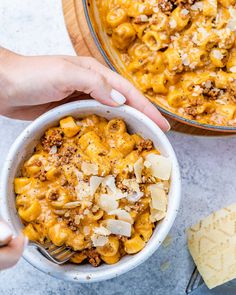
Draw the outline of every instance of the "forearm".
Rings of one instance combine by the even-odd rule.
[[[9,109],[13,104],[13,100],[11,97],[13,83],[12,82],[9,73],[14,63],[14,60],[18,55],[2,47],[0,47],[0,114],[5,115],[9,110]]]
[[[0,111],[1,115],[2,113],[7,106],[7,101],[5,91],[8,86],[8,82],[6,76],[5,66],[6,60],[8,57],[8,52],[4,48],[0,47]]]

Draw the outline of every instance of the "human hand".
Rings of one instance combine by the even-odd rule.
[[[12,238],[12,232],[10,228],[5,222],[1,221],[0,222],[0,270],[2,270],[14,266],[18,261],[19,260],[24,249],[24,247],[28,240],[29,239],[25,238],[23,234],[21,234],[17,237],[16,238]]]
[[[69,101],[68,96],[76,91],[85,93],[104,104],[111,106],[117,106],[125,103],[139,110],[144,113],[157,123],[163,131],[168,131],[170,127],[169,123],[151,103],[127,80],[118,74],[105,67],[94,59],[90,57],[58,56],[48,56],[28,57],[19,55],[5,49],[1,48],[0,53],[0,114],[10,117],[15,118],[28,120],[33,119],[42,113],[59,104]]]

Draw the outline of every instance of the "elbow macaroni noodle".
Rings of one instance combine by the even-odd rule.
[[[127,71],[130,78],[134,83],[149,99],[167,109],[185,118],[196,120],[201,123],[216,125],[236,126],[236,8],[236,0],[205,0],[201,1],[189,0],[96,0],[103,27],[110,37],[111,44],[117,51]]]
[[[108,264],[116,263],[123,255],[136,253],[143,249],[150,238],[157,222],[165,217],[167,206],[167,198],[171,168],[170,159],[160,155],[159,151],[154,148],[151,140],[145,140],[137,134],[128,134],[124,121],[117,119],[113,119],[109,121],[95,115],[91,115],[82,119],[76,120],[70,116],[60,120],[59,126],[49,128],[39,142],[32,156],[24,163],[20,176],[15,179],[16,206],[20,217],[25,227],[24,232],[30,240],[45,243],[50,241],[57,246],[66,245],[76,251],[75,255],[71,258],[71,262],[79,264],[86,260],[96,267],[103,261]]]

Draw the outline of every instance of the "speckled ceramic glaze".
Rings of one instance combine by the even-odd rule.
[[[38,269],[55,277],[62,279],[81,283],[105,280],[119,275],[128,271],[142,263],[156,251],[168,233],[173,223],[179,208],[180,198],[180,175],[178,163],[173,149],[167,138],[157,125],[142,113],[128,106],[123,106],[115,108],[108,107],[92,100],[84,100],[76,102],[69,103],[51,110],[38,118],[25,129],[14,142],[10,150],[2,171],[1,184],[1,190],[2,202],[1,211],[2,215],[11,225],[16,233],[22,229],[22,224],[18,217],[15,205],[15,196],[13,188],[13,178],[18,175],[22,162],[31,155],[36,144],[46,129],[57,124],[60,118],[69,115],[76,117],[82,117],[91,114],[96,114],[110,119],[114,117],[119,117],[124,119],[128,126],[129,132],[134,133],[138,133],[143,137],[152,139],[156,147],[160,150],[163,155],[171,157],[173,165],[171,177],[171,183],[169,195],[168,211],[165,219],[158,224],[151,238],[144,249],[137,254],[124,256],[117,264],[109,265],[104,264],[96,268],[89,265],[80,265],[68,264],[61,266],[56,265],[45,258],[34,247],[28,247],[24,253],[24,257],[27,261]]]

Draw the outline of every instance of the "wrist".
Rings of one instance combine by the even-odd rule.
[[[11,77],[11,72],[14,68],[16,66],[16,62],[15,60],[18,55],[2,47],[0,47],[0,114],[4,114],[8,112],[8,109],[12,107],[12,103],[14,102],[13,97],[14,82],[12,78]]]

